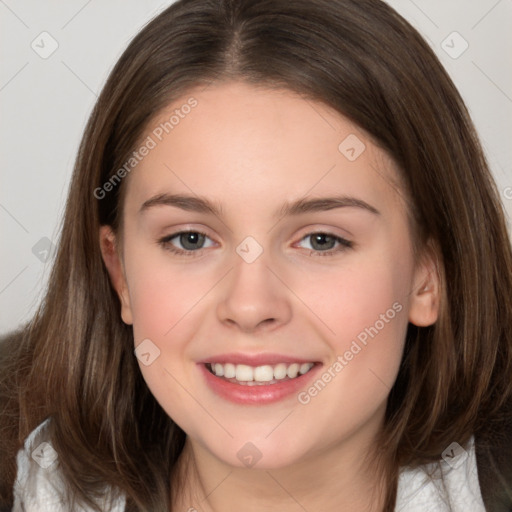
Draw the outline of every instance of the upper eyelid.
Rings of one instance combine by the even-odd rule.
[[[182,234],[191,233],[197,233],[205,235],[205,236],[214,241],[214,239],[209,233],[207,229],[199,228],[183,228],[169,234],[165,234],[159,237],[159,240],[167,240],[172,239]]]
[[[305,227],[307,228],[302,228],[298,231],[303,234],[300,235],[300,240],[309,235],[318,234],[316,233],[325,234],[338,238],[342,238],[343,239],[348,240],[354,236],[346,230],[342,230],[341,228],[336,229],[332,228],[319,228]],[[338,233],[337,231],[344,231],[345,234]]]

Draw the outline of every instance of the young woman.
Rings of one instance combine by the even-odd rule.
[[[58,252],[45,299],[31,323],[2,343],[2,499],[15,510],[216,511],[236,510],[467,511],[510,511],[512,500],[512,256],[502,208],[475,132],[459,94],[431,50],[412,27],[381,0],[213,1],[179,0],[140,31],[113,69],[86,127],[71,185]]]

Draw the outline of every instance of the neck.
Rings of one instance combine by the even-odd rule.
[[[373,445],[370,439],[363,439],[360,431],[339,443],[303,457],[298,462],[286,467],[273,469],[241,468],[225,464],[202,446],[188,438],[178,464],[177,469],[184,483],[180,490],[180,495],[173,500],[173,511],[192,511],[217,512],[236,509],[250,512],[264,510],[271,512],[292,512],[308,510],[322,510],[326,512],[344,510],[355,512],[382,512],[384,505],[385,478],[372,473],[365,464],[365,456]]]

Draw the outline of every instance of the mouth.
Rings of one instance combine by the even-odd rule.
[[[279,360],[274,356],[264,361],[260,356],[257,362],[249,361],[248,358],[240,357],[215,358],[215,361],[211,360],[197,363],[207,385],[217,396],[234,403],[252,405],[263,405],[295,397],[313,378],[323,364],[315,361],[287,361],[285,357]],[[236,360],[244,359],[243,363]]]

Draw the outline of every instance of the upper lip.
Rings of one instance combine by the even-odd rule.
[[[214,363],[226,364],[224,363],[239,364],[244,364],[250,366],[276,365],[280,363],[284,363],[289,364],[296,363],[300,364],[312,362],[317,362],[313,359],[301,358],[288,355],[271,353],[248,354],[246,353],[228,353],[226,354],[220,354],[206,358],[197,362],[200,364]]]

